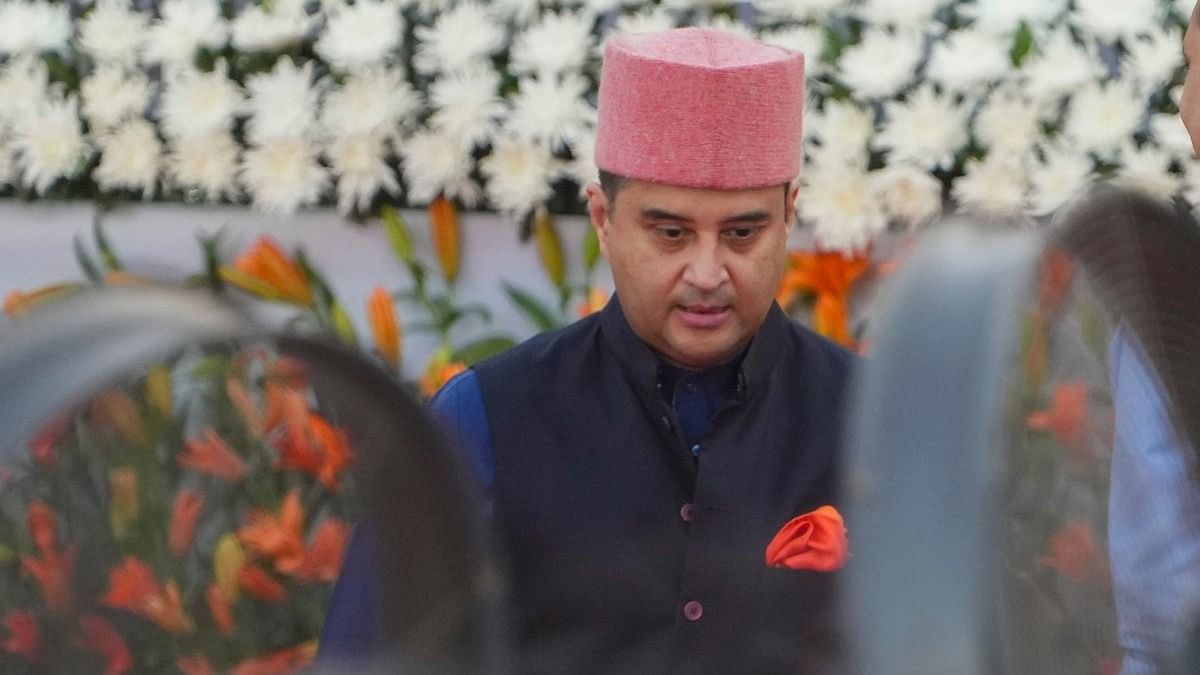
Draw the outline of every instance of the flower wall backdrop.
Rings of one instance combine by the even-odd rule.
[[[260,4],[212,0],[53,2],[45,0],[0,0],[0,193],[42,198],[149,199],[248,203],[275,214],[327,203],[358,217],[376,216],[382,204],[424,206],[443,196],[466,208],[490,208],[522,221],[542,212],[579,211],[579,186],[593,178],[594,95],[603,39],[615,31],[644,31],[684,25],[711,25],[752,35],[808,54],[807,143],[801,218],[825,249],[860,250],[887,227],[914,227],[940,214],[945,203],[989,215],[1047,216],[1095,178],[1110,178],[1160,196],[1200,197],[1200,176],[1175,108],[1181,78],[1181,38],[1192,0],[764,0],[752,3],[675,0],[658,2],[498,0],[489,3],[453,0],[278,0]]]

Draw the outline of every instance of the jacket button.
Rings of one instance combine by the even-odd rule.
[[[691,522],[693,515],[693,505],[690,503],[684,503],[680,509],[679,514],[682,520],[686,522]]]
[[[699,601],[693,600],[686,603],[683,608],[683,614],[688,621],[697,621],[703,616],[703,606]]]

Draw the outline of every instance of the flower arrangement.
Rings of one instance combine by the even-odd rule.
[[[613,31],[637,32],[686,25],[707,25],[749,34],[808,55],[809,112],[800,217],[824,249],[859,251],[888,226],[914,227],[938,215],[947,201],[983,214],[1046,217],[1095,178],[1110,178],[1160,196],[1196,196],[1197,172],[1187,137],[1175,114],[1183,64],[1179,46],[1191,3],[1187,0],[1025,0],[1001,3],[964,0],[798,0],[739,2],[581,0],[556,4],[517,0],[344,0],[313,4],[293,0],[245,5],[214,0],[165,0],[150,11],[135,9],[125,0],[100,0],[80,6],[48,0],[3,0],[0,17],[0,191],[41,198],[79,196],[104,200],[159,198],[199,202],[232,201],[279,213],[327,202],[359,218],[378,215],[385,205],[490,207],[532,227],[536,215],[580,209],[579,186],[593,179],[594,95],[601,43]]]

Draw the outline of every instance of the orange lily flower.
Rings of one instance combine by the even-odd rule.
[[[300,265],[287,256],[275,241],[268,237],[264,236],[259,238],[253,247],[235,261],[232,267],[226,265],[220,269],[220,275],[223,280],[251,294],[265,299],[292,303],[305,307],[313,305],[313,294],[309,280]]]
[[[283,600],[286,593],[283,585],[273,578],[266,572],[260,568],[252,565],[246,565],[237,573],[240,586],[248,595],[270,603],[277,603]]]
[[[179,558],[185,557],[193,541],[196,524],[205,503],[200,493],[194,490],[182,490],[177,496],[173,505],[168,538],[168,546],[173,555]]]
[[[1052,535],[1048,543],[1049,553],[1040,560],[1042,564],[1061,573],[1077,583],[1084,583],[1102,581],[1108,573],[1105,559],[1096,546],[1090,527],[1085,523],[1077,521],[1069,521]]]
[[[452,284],[456,281],[459,272],[461,245],[457,210],[453,202],[444,196],[440,196],[428,206],[432,236],[435,252],[444,276]]]
[[[3,622],[9,636],[4,643],[4,651],[22,656],[31,663],[36,663],[40,661],[42,650],[41,637],[32,613],[25,610],[7,612],[4,617]]]
[[[145,440],[145,432],[139,407],[128,395],[121,391],[113,389],[100,393],[92,401],[92,413],[98,423],[114,430],[125,442],[136,445],[142,444]]]
[[[367,314],[376,345],[377,352],[390,367],[394,369],[398,368],[400,360],[400,328],[396,318],[391,297],[382,286],[376,285],[372,291],[367,302]]]
[[[198,472],[216,476],[231,482],[241,481],[247,475],[247,468],[244,460],[212,429],[206,429],[202,439],[189,439],[185,441],[186,451],[178,455],[178,461],[181,466]]]
[[[29,531],[41,557],[22,556],[22,567],[28,574],[32,575],[41,588],[45,602],[52,614],[62,615],[69,609],[71,602],[71,575],[75,554],[74,547],[61,552],[56,545],[56,526],[54,514],[43,502],[34,501],[27,509]]]
[[[298,558],[303,555],[304,549],[302,528],[304,523],[304,516],[298,492],[292,491],[284,499],[278,516],[258,510],[249,513],[249,523],[238,530],[238,539],[257,555],[277,561]]]
[[[342,561],[344,549],[350,537],[351,529],[349,525],[339,519],[330,517],[325,519],[317,529],[310,545],[301,558],[281,560],[277,565],[278,570],[306,581],[331,583],[336,580]]]
[[[280,459],[277,464],[280,468],[298,470],[311,474],[330,490],[337,490],[339,486],[339,476],[350,463],[351,451],[345,434],[325,421],[320,415],[305,410],[302,420],[289,420],[286,432],[278,445]]]
[[[176,666],[183,675],[214,675],[215,672],[205,657],[201,655],[194,655],[179,657],[176,661]]]
[[[780,305],[786,307],[803,291],[817,295],[813,318],[813,326],[817,332],[847,347],[854,346],[850,333],[849,295],[854,284],[870,267],[869,256],[859,255],[849,258],[839,252],[818,252],[798,251],[791,254],[789,267],[775,296]]]
[[[253,657],[241,662],[231,671],[231,675],[276,675],[295,672],[302,669],[311,663],[316,654],[316,642],[307,642],[291,648],[275,651],[262,656]]]
[[[1066,251],[1058,248],[1053,248],[1048,250],[1039,262],[1038,273],[1038,283],[1039,307],[1046,316],[1054,313],[1060,308],[1071,286],[1074,274],[1072,259]]]
[[[152,571],[145,564],[130,555],[117,567],[110,572],[110,591],[101,601],[104,605],[134,613],[151,621],[170,632],[178,634],[192,631],[192,624],[184,613],[178,589],[173,581],[169,581],[163,586],[159,585]]]
[[[1051,408],[1033,413],[1027,418],[1027,426],[1034,430],[1052,432],[1065,449],[1077,459],[1083,459],[1079,454],[1086,449],[1088,425],[1088,388],[1086,382],[1060,383],[1055,386]]]
[[[253,438],[258,439],[263,436],[263,429],[258,410],[248,389],[237,377],[231,376],[226,378],[226,392],[229,399],[246,429],[247,433]]]
[[[591,288],[588,292],[585,301],[580,305],[578,315],[582,318],[598,312],[604,308],[609,300],[610,294],[599,288]]]
[[[436,351],[430,360],[420,380],[420,387],[423,395],[427,398],[433,397],[441,388],[447,382],[455,376],[467,369],[466,364],[459,361],[451,361],[451,354],[449,348],[443,347]]]
[[[11,291],[5,295],[3,302],[3,312],[11,317],[17,317],[23,315],[31,309],[44,302],[80,289],[81,285],[77,283],[61,283],[45,286],[27,293],[17,290]]]
[[[214,583],[208,586],[206,590],[206,598],[210,612],[216,625],[222,634],[230,636],[234,633],[235,627],[234,619],[229,602],[218,584]]]
[[[79,640],[79,645],[87,649],[98,652],[104,657],[106,665],[103,675],[120,675],[132,671],[134,664],[130,651],[118,632],[103,618],[88,615],[81,617],[79,621],[82,635]]]

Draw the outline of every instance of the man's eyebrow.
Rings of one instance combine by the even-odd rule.
[[[642,209],[641,214],[642,218],[646,220],[666,220],[682,222],[691,222],[691,218],[662,209],[653,207]]]
[[[722,222],[725,224],[756,224],[769,221],[771,217],[770,212],[763,210],[754,210],[735,215],[724,219]]]

